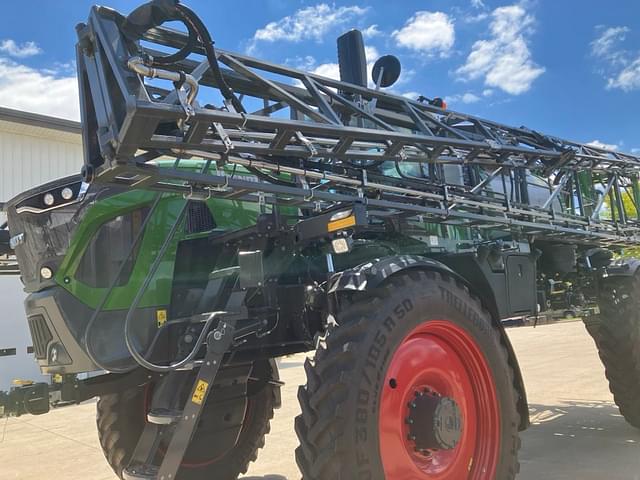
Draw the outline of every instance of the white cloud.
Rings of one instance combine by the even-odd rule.
[[[311,73],[325,77],[331,78],[337,80],[341,79],[340,78],[339,65],[336,63],[325,63],[319,65],[311,70]]]
[[[470,104],[478,102],[481,98],[477,95],[470,92],[465,92],[467,93],[448,96],[445,99],[448,104],[453,104],[457,103]]]
[[[365,54],[367,61],[367,63],[373,65],[373,64],[380,56],[379,52],[376,47],[372,46],[365,46]]]
[[[631,151],[632,154],[640,154],[640,148],[632,148]]]
[[[586,145],[591,146],[598,148],[615,151],[616,150],[618,150],[619,146],[615,144],[608,144],[600,141],[596,139],[586,144]]]
[[[422,95],[418,92],[412,91],[408,91],[410,92],[405,92],[400,95],[415,101],[416,100]]]
[[[42,52],[40,48],[35,42],[31,41],[25,42],[21,44],[16,43],[14,40],[10,39],[0,40],[0,51],[13,57],[22,58],[31,56],[36,55]]]
[[[4,57],[0,57],[0,106],[74,120],[80,120],[79,103],[76,76],[59,76],[26,66]]]
[[[472,24],[481,22],[485,20],[489,17],[489,14],[485,12],[482,12],[475,15],[467,15],[462,18],[463,22],[468,24]]]
[[[256,31],[248,50],[254,50],[258,41],[269,42],[281,41],[298,42],[309,39],[321,41],[324,35],[335,28],[349,23],[356,17],[364,15],[368,9],[357,6],[350,6],[338,7],[323,3],[317,5],[306,7],[298,10],[292,14],[277,21],[271,22],[264,27]]]
[[[449,16],[442,12],[436,12],[420,11],[415,13],[412,17],[408,19],[403,28],[392,33],[392,37],[396,40],[396,45],[430,55],[437,54],[444,56],[448,55],[455,42],[455,30],[453,22]]]
[[[461,100],[464,104],[474,103],[478,102],[481,98],[476,95],[472,93],[468,92],[462,95]]]
[[[293,58],[289,58],[285,59],[285,64],[297,69],[305,71],[310,71],[317,63],[315,58],[311,55],[307,55],[303,57],[297,56]]]
[[[634,54],[622,48],[622,44],[631,30],[627,26],[607,27],[600,26],[596,28],[601,31],[600,35],[591,43],[591,51],[593,56],[602,61],[604,66],[600,71],[607,80],[606,89],[620,89],[626,92],[638,89],[640,89],[640,54]]]
[[[536,64],[532,59],[528,44],[528,38],[533,30],[534,17],[528,14],[521,5],[512,5],[495,9],[491,14],[492,18],[490,26],[490,38],[486,40],[480,40],[475,42],[465,64],[456,71],[465,79],[473,80],[483,78],[486,86],[499,88],[512,95],[519,95],[529,90],[536,79],[545,72],[544,68]]]
[[[379,30],[378,26],[377,24],[373,24],[363,30],[362,31],[363,36],[366,38],[373,38],[382,35],[383,32]]]
[[[624,62],[624,52],[617,50],[618,45],[625,40],[627,33],[631,30],[625,26],[620,27],[614,27],[604,28],[600,36],[591,43],[591,50],[593,55],[600,58],[605,59],[614,63]]]
[[[619,88],[626,92],[638,89],[640,89],[640,55],[637,59],[628,65],[613,77],[608,79],[607,87],[608,89]]]
[[[484,91],[483,89],[482,95],[485,97],[489,97],[493,95],[494,94],[494,90],[490,89],[485,89]]]
[[[483,0],[470,0],[470,4],[471,8],[465,8],[463,9],[454,7],[452,10],[456,15],[456,21],[466,24],[475,24],[483,21],[489,18],[489,12]]]

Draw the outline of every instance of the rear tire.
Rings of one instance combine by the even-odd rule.
[[[260,390],[249,396],[244,420],[245,424],[235,445],[229,445],[226,452],[209,461],[196,464],[189,464],[189,448],[185,457],[185,461],[179,471],[176,480],[204,480],[208,479],[235,480],[241,474],[246,473],[249,464],[257,459],[258,450],[264,446],[265,436],[270,432],[270,423],[276,406],[276,387],[266,382]],[[147,395],[147,387],[143,386],[125,391],[100,397],[97,406],[97,423],[99,439],[106,459],[118,477],[122,478],[122,472],[128,465],[146,423]],[[200,445],[214,444],[216,437],[215,429],[205,423],[208,400],[201,422],[195,434],[195,438]],[[277,372],[272,372],[271,379],[277,380]],[[209,399],[215,400],[215,389]],[[198,430],[205,430],[199,436]]]
[[[342,298],[340,310],[334,314],[338,325],[327,335],[326,344],[318,349],[314,361],[306,362],[307,384],[298,391],[302,414],[296,418],[295,426],[301,445],[296,451],[296,460],[305,480],[340,480],[363,479],[412,480],[513,479],[518,471],[517,452],[519,448],[517,394],[506,348],[489,314],[462,283],[435,272],[415,271],[393,276],[375,293],[357,294],[350,299]],[[418,438],[427,430],[441,435],[436,445],[433,438]],[[459,410],[441,408],[445,401]],[[410,425],[430,425],[416,431]],[[450,434],[448,442],[440,440]]]
[[[640,277],[635,275],[628,277],[612,277],[604,279],[601,288],[599,303],[600,315],[594,319],[585,321],[587,329],[595,341],[615,402],[626,421],[636,428],[640,428]]]

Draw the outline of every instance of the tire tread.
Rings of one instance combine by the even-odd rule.
[[[340,310],[337,315],[338,325],[329,325],[325,343],[319,346],[314,359],[305,363],[308,381],[306,386],[301,386],[298,393],[302,414],[296,418],[296,431],[301,443],[294,456],[305,480],[341,480],[344,474],[338,470],[340,463],[339,458],[352,458],[353,454],[347,446],[337,440],[344,434],[344,423],[340,411],[352,382],[355,365],[354,359],[357,354],[357,344],[366,336],[369,326],[368,318],[395,290],[406,288],[412,284],[443,281],[466,297],[491,319],[490,315],[477,296],[471,294],[467,286],[451,276],[432,271],[411,270],[406,273],[391,276],[383,287],[359,296],[350,295],[339,302]],[[516,457],[521,444],[518,432],[519,416],[516,412],[511,419],[514,433],[509,451],[513,458],[508,477],[499,480],[514,479],[520,468]],[[511,383],[517,393],[512,365],[508,361],[508,350],[500,334],[493,329],[500,346],[500,354],[508,367]]]

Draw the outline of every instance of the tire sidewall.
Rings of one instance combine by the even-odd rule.
[[[464,289],[454,283],[435,278],[427,283],[392,286],[390,296],[375,306],[367,321],[370,325],[370,330],[360,348],[354,374],[353,392],[346,404],[346,424],[344,441],[352,442],[354,450],[352,472],[354,479],[384,479],[378,432],[378,419],[381,396],[384,388],[389,388],[385,383],[386,374],[394,353],[409,334],[420,325],[429,321],[448,321],[465,330],[478,345],[492,371],[502,419],[500,429],[500,451],[496,479],[507,478],[513,462],[512,454],[502,455],[505,448],[511,450],[511,444],[517,432],[517,417],[515,392],[511,373],[499,335],[488,314]]]

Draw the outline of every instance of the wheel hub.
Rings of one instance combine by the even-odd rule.
[[[397,347],[385,375],[385,388],[381,397],[379,420],[380,447],[385,476],[389,480],[450,480],[471,479],[475,480],[496,478],[500,451],[500,409],[491,369],[476,339],[465,329],[450,321],[428,320],[412,330]]]
[[[440,450],[453,450],[459,442],[462,434],[462,417],[457,403],[451,398],[424,389],[415,393],[415,398],[408,404],[409,412],[406,422],[409,426],[409,440],[414,443],[416,450],[423,453]]]

